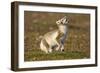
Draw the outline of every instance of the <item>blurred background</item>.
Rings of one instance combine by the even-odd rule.
[[[24,49],[25,47],[24,54],[24,60],[27,61],[31,61],[48,60],[55,60],[72,59],[79,59],[90,58],[90,15],[88,14],[66,13],[58,13],[42,12],[37,12],[29,11],[25,11],[24,14],[24,24],[25,22],[24,31],[25,31],[24,34]],[[69,20],[68,27],[68,34],[64,45],[65,47],[65,51],[63,52],[54,52],[50,54],[46,54],[40,50],[40,40],[41,42],[40,37],[42,36],[46,33],[53,30],[57,29],[56,21],[60,19],[65,16],[67,16],[68,20]]]

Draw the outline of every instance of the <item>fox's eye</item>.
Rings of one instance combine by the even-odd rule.
[[[59,20],[57,23],[60,24]]]

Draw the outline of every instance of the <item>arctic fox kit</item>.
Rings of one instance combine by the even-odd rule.
[[[59,28],[53,31],[47,32],[49,33],[44,34],[43,38],[41,40],[40,45],[40,49],[46,53],[50,53],[54,50],[59,51],[57,50],[64,51],[64,44],[67,34],[67,27],[68,21],[66,16],[62,18],[57,21],[56,22],[56,23],[58,27]]]

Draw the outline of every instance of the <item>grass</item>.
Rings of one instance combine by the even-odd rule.
[[[58,13],[48,13],[36,12],[32,12],[26,11],[25,14],[25,27],[24,31],[25,29],[24,38],[24,61],[33,61],[50,60],[56,60],[73,59],[79,59],[90,58],[90,24],[89,22],[90,18],[88,14],[72,14],[68,13],[66,14],[62,13],[64,14]],[[55,23],[56,20],[64,16],[65,16],[65,15],[69,17],[70,21],[68,25],[68,33],[64,46],[65,47],[64,52],[57,51],[53,51],[52,53],[47,54],[41,51],[39,46],[41,39],[40,41],[39,37],[42,36],[49,31],[51,31],[55,29],[57,29],[57,27]]]
[[[25,55],[27,60],[28,58],[30,62],[31,61],[35,61],[46,60],[58,60],[71,59],[80,59],[89,58],[85,53],[85,52],[72,51],[58,52],[55,51],[55,52],[47,54],[41,51],[35,51],[34,53],[34,50],[30,52],[27,52]]]

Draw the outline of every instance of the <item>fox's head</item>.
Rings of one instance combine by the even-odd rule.
[[[64,25],[68,24],[68,20],[66,16],[62,18],[57,21],[56,22],[57,25]]]

